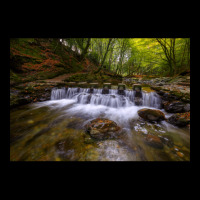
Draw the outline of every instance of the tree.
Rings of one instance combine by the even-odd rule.
[[[90,45],[91,38],[88,38],[86,46],[83,50],[83,51],[81,55],[81,59],[82,61],[85,57],[85,55],[86,55]]]
[[[102,68],[107,55],[109,49],[110,43],[111,45],[112,38],[109,38],[109,39],[106,51],[104,55],[103,59],[99,68],[95,73],[99,73],[99,72]]]
[[[168,63],[170,70],[170,75],[172,76],[174,73],[174,71],[176,67],[175,49],[175,42],[176,38],[170,38],[168,42],[167,39],[168,38],[156,38],[156,39],[161,46],[163,50],[163,51],[165,54],[166,60]]]

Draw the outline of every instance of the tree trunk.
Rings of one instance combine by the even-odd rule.
[[[110,44],[112,40],[112,38],[109,38],[109,40],[106,51],[104,55],[103,59],[99,68],[95,73],[94,71],[95,75],[97,73],[99,73],[99,72],[102,68],[107,55]]]
[[[81,58],[82,61],[87,53],[88,49],[90,45],[91,38],[88,38],[87,44],[85,48],[82,53]]]

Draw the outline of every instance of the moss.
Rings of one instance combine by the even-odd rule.
[[[111,89],[111,84],[104,83],[103,86],[103,88],[107,88]]]
[[[169,91],[169,93],[178,97],[182,97],[184,95],[180,92],[176,91]]]
[[[154,90],[153,90],[149,87],[142,87],[142,91],[149,92],[154,92]]]
[[[126,88],[125,84],[120,84],[122,83],[118,84],[118,89],[126,90]]]
[[[162,90],[162,87],[157,87],[149,86],[154,90],[158,91]]]

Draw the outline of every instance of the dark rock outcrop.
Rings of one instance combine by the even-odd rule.
[[[181,127],[187,126],[190,122],[190,118],[188,117],[189,113],[189,112],[187,113],[183,113],[185,114],[179,113],[177,113],[168,118],[167,121],[172,124],[176,126]]]
[[[171,102],[164,105],[164,108],[167,112],[172,113],[181,113],[186,112],[190,110],[190,108],[189,104],[185,104],[179,101],[173,101],[175,102]]]

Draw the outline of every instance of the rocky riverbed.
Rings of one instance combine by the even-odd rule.
[[[144,78],[125,78],[124,81],[127,85],[137,84],[141,84],[141,86],[148,86],[153,90],[161,97],[162,101],[162,108],[163,108],[169,113],[175,113],[168,121],[168,122],[178,126],[185,126],[190,127],[190,77],[188,73],[186,76],[168,77],[154,78],[150,79]]]
[[[10,93],[10,104],[11,108],[10,115],[10,127],[11,131],[10,136],[10,159],[13,161],[17,160],[22,161],[190,161],[190,89],[188,77],[179,77],[174,79],[167,77],[162,78],[147,80],[133,80],[129,81],[131,85],[134,84],[141,85],[145,102],[150,98],[153,98],[152,104],[142,105],[133,104],[132,100],[133,90],[126,88],[126,96],[118,94],[113,88],[110,94],[103,94],[98,92],[93,94],[88,93],[83,89],[78,92],[77,88],[67,89],[67,83],[55,82],[36,81],[18,85],[11,86]],[[51,95],[56,92],[56,88],[66,88],[67,94],[65,99],[63,95],[64,89],[57,90],[63,98],[59,99],[51,99]],[[83,101],[87,95],[91,97],[89,103]],[[161,107],[155,107],[157,103],[161,103]],[[156,103],[156,99],[162,99]]]

